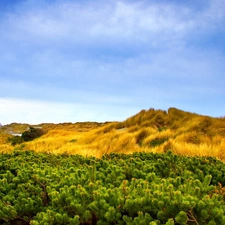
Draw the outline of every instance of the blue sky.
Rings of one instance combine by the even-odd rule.
[[[109,121],[122,121],[143,109],[153,108],[166,110],[170,107],[175,107],[183,110],[216,117],[225,116],[225,0],[193,0],[183,1],[173,0],[169,1],[165,0],[112,0],[106,1],[100,0],[92,1],[84,0],[80,1],[70,0],[0,0],[0,123],[5,124],[16,122],[36,124],[44,122]]]

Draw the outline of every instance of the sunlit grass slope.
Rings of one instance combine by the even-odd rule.
[[[75,125],[70,123],[57,125],[51,124],[43,124],[41,125],[46,132],[45,135],[30,142],[26,142],[15,147],[18,149],[34,150],[40,152],[48,152],[58,154],[66,153],[71,154],[92,155],[100,158],[104,154],[113,152],[122,153],[129,153],[141,151],[152,152],[164,152],[171,150],[177,154],[187,155],[192,156],[196,155],[201,156],[214,156],[221,160],[225,161],[225,118],[215,118],[182,111],[175,108],[171,108],[167,111],[151,109],[144,110],[122,122],[114,122],[102,124],[94,123],[80,123]],[[4,142],[4,137],[0,144],[0,148],[9,151],[15,148]]]

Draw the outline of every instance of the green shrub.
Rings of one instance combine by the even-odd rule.
[[[22,140],[21,136],[12,136],[14,137],[9,137],[7,140],[7,142],[11,143],[12,146],[14,146],[18,144],[21,144],[23,142],[23,138]]]
[[[153,147],[154,147],[158,146],[162,144],[168,140],[168,138],[159,138],[161,139],[157,138],[155,139],[150,142],[150,146]]]
[[[38,137],[39,137],[44,134],[44,131],[42,129],[38,128],[36,128],[30,127],[28,131],[23,132],[21,136],[17,136],[9,137],[7,140],[7,141],[12,144],[11,145],[15,146],[15,145],[23,143],[25,140],[25,142],[30,141]]]
[[[224,199],[225,173],[225,164],[211,157],[187,157],[175,155],[170,151],[165,154],[157,154],[140,152],[129,155],[112,153],[100,159],[92,157],[83,157],[79,155],[55,155],[16,150],[9,154],[0,154],[0,224],[5,225],[80,225],[84,224],[93,225],[111,225],[115,224],[124,225],[146,225],[225,225],[225,203]]]
[[[22,136],[21,136],[24,141],[30,141],[38,137],[39,137],[44,134],[43,130],[39,128],[36,128],[30,127],[29,130],[22,133]]]
[[[77,139],[72,139],[68,142],[72,143],[76,143],[77,141]]]

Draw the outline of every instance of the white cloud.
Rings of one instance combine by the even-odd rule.
[[[103,84],[98,86],[95,84],[93,89],[86,88],[84,83],[84,88],[75,86],[73,84],[69,87],[66,86],[52,85],[49,82],[45,84],[41,85],[34,82],[8,80],[6,79],[0,79],[0,83],[1,97],[6,97],[28,99],[32,99],[37,100],[39,99],[43,101],[52,101],[68,103],[81,104],[88,104],[88,103],[96,105],[114,105],[121,106],[125,104],[130,105],[132,104],[132,100],[126,95],[121,94],[120,90],[118,88],[118,93],[110,93],[110,91],[107,92],[107,88],[103,88]]]
[[[119,121],[123,120],[137,112],[138,108],[123,106],[113,106],[115,107],[104,105],[99,104],[91,105],[93,104],[69,103],[64,103],[44,101],[8,98],[0,98],[0,109],[1,107],[0,116],[0,123],[4,125],[9,124],[13,122],[34,124],[38,124],[48,122],[58,123],[65,122],[76,122],[95,121],[99,122],[112,121]]]

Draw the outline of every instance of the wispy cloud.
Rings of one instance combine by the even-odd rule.
[[[147,41],[150,46],[159,45],[167,45],[167,41],[178,40],[190,35],[196,28],[206,30],[210,30],[216,26],[219,27],[225,19],[224,1],[220,0],[206,1],[207,8],[203,8],[204,10],[197,12],[193,9],[184,5],[179,4],[159,3],[150,3],[146,1],[108,1],[110,2],[96,1],[95,3],[86,1],[78,3],[71,1],[56,1],[56,3],[49,4],[45,8],[33,6],[29,7],[29,1],[18,8],[17,13],[7,14],[2,20],[2,26],[6,32],[3,36],[15,41],[27,42],[21,44],[39,44],[44,47],[47,44],[57,45],[61,44],[65,45],[65,41],[67,41],[66,45],[71,44],[95,45],[100,42],[104,45],[109,45],[114,43],[111,41],[117,41],[115,44],[127,42],[132,45],[134,41],[146,44]]]

